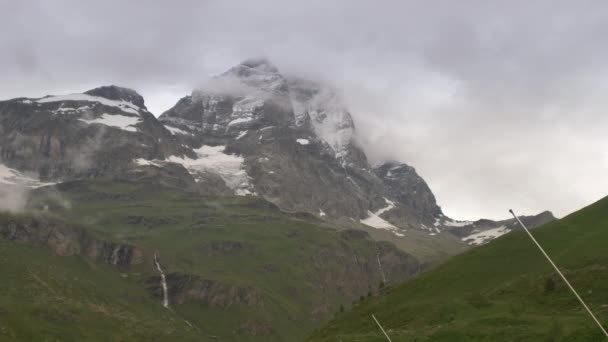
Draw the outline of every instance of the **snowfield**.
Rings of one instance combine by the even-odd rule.
[[[125,101],[121,101],[111,100],[101,97],[94,96],[85,94],[71,94],[67,95],[52,96],[43,98],[35,100],[36,102],[41,103],[59,102],[70,101],[82,101],[98,103],[108,106],[115,107],[127,113],[138,114],[141,108],[137,106],[130,102]]]
[[[503,226],[472,234],[466,237],[462,238],[462,241],[466,242],[470,245],[481,245],[487,241],[492,240],[510,232],[510,229],[503,225]]]
[[[192,134],[182,130],[178,128],[173,127],[166,125],[163,126],[173,135],[178,135],[176,134],[185,135],[192,135]]]
[[[156,160],[135,159],[134,162],[139,165],[147,165],[160,166],[166,162],[181,164],[192,174],[197,182],[201,180],[201,175],[208,172],[219,175],[228,187],[234,191],[236,195],[243,196],[253,194],[250,179],[244,167],[244,161],[243,157],[236,155],[231,155],[223,153],[225,146],[211,146],[203,145],[201,148],[192,150],[197,154],[197,159],[192,159],[187,157],[171,156],[162,161]]]
[[[390,223],[378,216],[379,215],[368,210],[368,216],[366,219],[360,220],[360,222],[368,226],[379,229],[394,229],[398,228],[396,227]]]
[[[470,225],[474,223],[475,222],[469,221],[462,221],[448,220],[444,222],[445,227],[446,226],[453,227],[462,227]]]
[[[54,183],[46,182],[42,182],[37,178],[32,177],[25,175],[18,171],[14,169],[8,167],[0,163],[0,184],[23,186],[33,188],[56,184]]]
[[[360,220],[361,223],[368,226],[378,229],[384,229],[390,231],[397,236],[402,237],[405,235],[400,233],[400,229],[380,217],[384,213],[394,208],[395,208],[395,203],[391,201],[386,198],[384,199],[388,205],[385,207],[374,212],[368,211],[368,218]]]
[[[105,113],[100,117],[92,120],[80,119],[79,120],[89,124],[100,124],[112,127],[121,129],[125,131],[134,132],[138,131],[135,125],[142,121],[139,117],[126,116],[122,115],[112,115]]]

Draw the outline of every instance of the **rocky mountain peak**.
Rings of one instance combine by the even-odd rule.
[[[253,58],[245,61],[214,77],[193,92],[193,95],[200,95],[211,94],[238,96],[254,96],[258,98],[266,98],[270,96],[277,96],[286,95],[288,91],[287,81],[283,75],[279,72],[278,68],[265,58]]]
[[[294,118],[287,81],[274,65],[264,58],[256,58],[247,60],[212,78],[192,91],[192,95],[182,98],[177,104],[162,115],[159,119],[164,124],[192,135],[197,136],[204,132],[206,136],[213,136],[219,139],[234,138],[248,130],[277,126],[284,127],[292,125]]]
[[[433,193],[423,178],[419,176],[415,169],[407,164],[395,161],[388,161],[374,166],[374,173],[387,185],[387,189],[393,197],[413,210],[414,213],[425,220],[433,220],[437,217],[442,215],[441,209],[437,204]]]
[[[127,88],[117,86],[113,85],[103,86],[92,89],[85,92],[83,94],[105,98],[111,100],[120,101],[124,101],[129,102],[141,108],[146,108],[144,102],[144,98],[138,93],[134,90]]]
[[[278,73],[279,71],[277,67],[265,57],[258,57],[254,58],[251,58],[244,61],[239,66],[249,67],[247,68],[255,69],[259,71],[270,73]]]

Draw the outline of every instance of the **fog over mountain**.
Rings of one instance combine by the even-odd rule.
[[[560,217],[608,194],[608,140],[605,133],[607,128],[608,48],[602,39],[608,32],[608,3],[597,1],[500,1],[275,1],[263,0],[254,2],[242,1],[106,1],[93,3],[76,1],[5,1],[0,4],[0,74],[0,99],[81,92],[103,84],[115,84],[136,89],[144,96],[149,110],[158,116],[207,79],[252,56],[267,56],[284,73],[322,79],[341,89],[353,115],[360,142],[374,162],[394,158],[414,166],[431,187],[445,213],[454,218],[506,217],[510,207],[525,215],[549,209]]]

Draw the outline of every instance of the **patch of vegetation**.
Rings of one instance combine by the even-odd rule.
[[[485,245],[455,257],[433,270],[407,282],[385,288],[380,296],[374,297],[340,315],[310,337],[308,341],[381,341],[386,340],[371,319],[371,313],[376,316],[394,341],[601,341],[605,338],[577,300],[557,276],[538,250],[523,232],[514,232]],[[533,230],[535,236],[603,323],[608,327],[608,254],[605,249],[608,238],[608,197],[563,219]]]
[[[21,245],[0,238],[4,259],[0,259],[0,275],[9,274],[12,279],[0,281],[0,308],[8,313],[0,315],[0,341],[4,330],[14,340],[93,340],[113,341],[200,340],[216,335],[222,341],[286,341],[301,340],[320,324],[332,317],[345,305],[361,297],[362,304],[372,299],[367,295],[377,292],[381,277],[375,262],[379,248],[399,250],[368,238],[347,239],[337,230],[314,218],[285,214],[269,203],[254,197],[211,198],[150,184],[97,179],[60,184],[57,191],[39,190],[28,206],[34,211],[20,217],[45,214],[104,240],[133,245],[143,252],[142,262],[129,266],[117,267],[94,261],[84,256],[64,257],[50,255],[49,250]],[[171,311],[161,307],[159,277],[152,260],[153,253],[158,253],[168,281]]]

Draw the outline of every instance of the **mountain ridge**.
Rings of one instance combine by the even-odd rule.
[[[207,85],[197,88],[157,118],[147,111],[143,97],[134,90],[113,85],[94,88],[83,93],[34,99],[20,98],[0,102],[1,128],[10,133],[2,141],[1,159],[16,171],[37,172],[42,181],[56,181],[95,176],[131,177],[137,173],[167,174],[166,169],[180,169],[177,183],[192,190],[214,195],[249,194],[260,196],[287,211],[304,211],[323,219],[338,222],[352,221],[352,226],[370,223],[373,228],[388,229],[401,236],[413,229],[424,231],[432,236],[446,232],[476,244],[515,229],[513,222],[503,222],[505,227],[487,221],[464,223],[445,217],[428,185],[411,166],[393,160],[371,167],[362,148],[358,146],[354,122],[347,107],[335,89],[313,81],[283,76],[277,67],[263,57],[246,61],[211,79]],[[39,135],[20,134],[18,129],[34,123],[32,115],[40,116]],[[13,146],[25,141],[38,145],[36,153]],[[481,239],[469,235],[482,233],[487,230],[495,230]],[[554,218],[542,214],[537,221],[543,224]],[[71,140],[57,134],[59,126],[63,135],[74,136]],[[78,146],[77,140],[86,140],[85,146]]]

